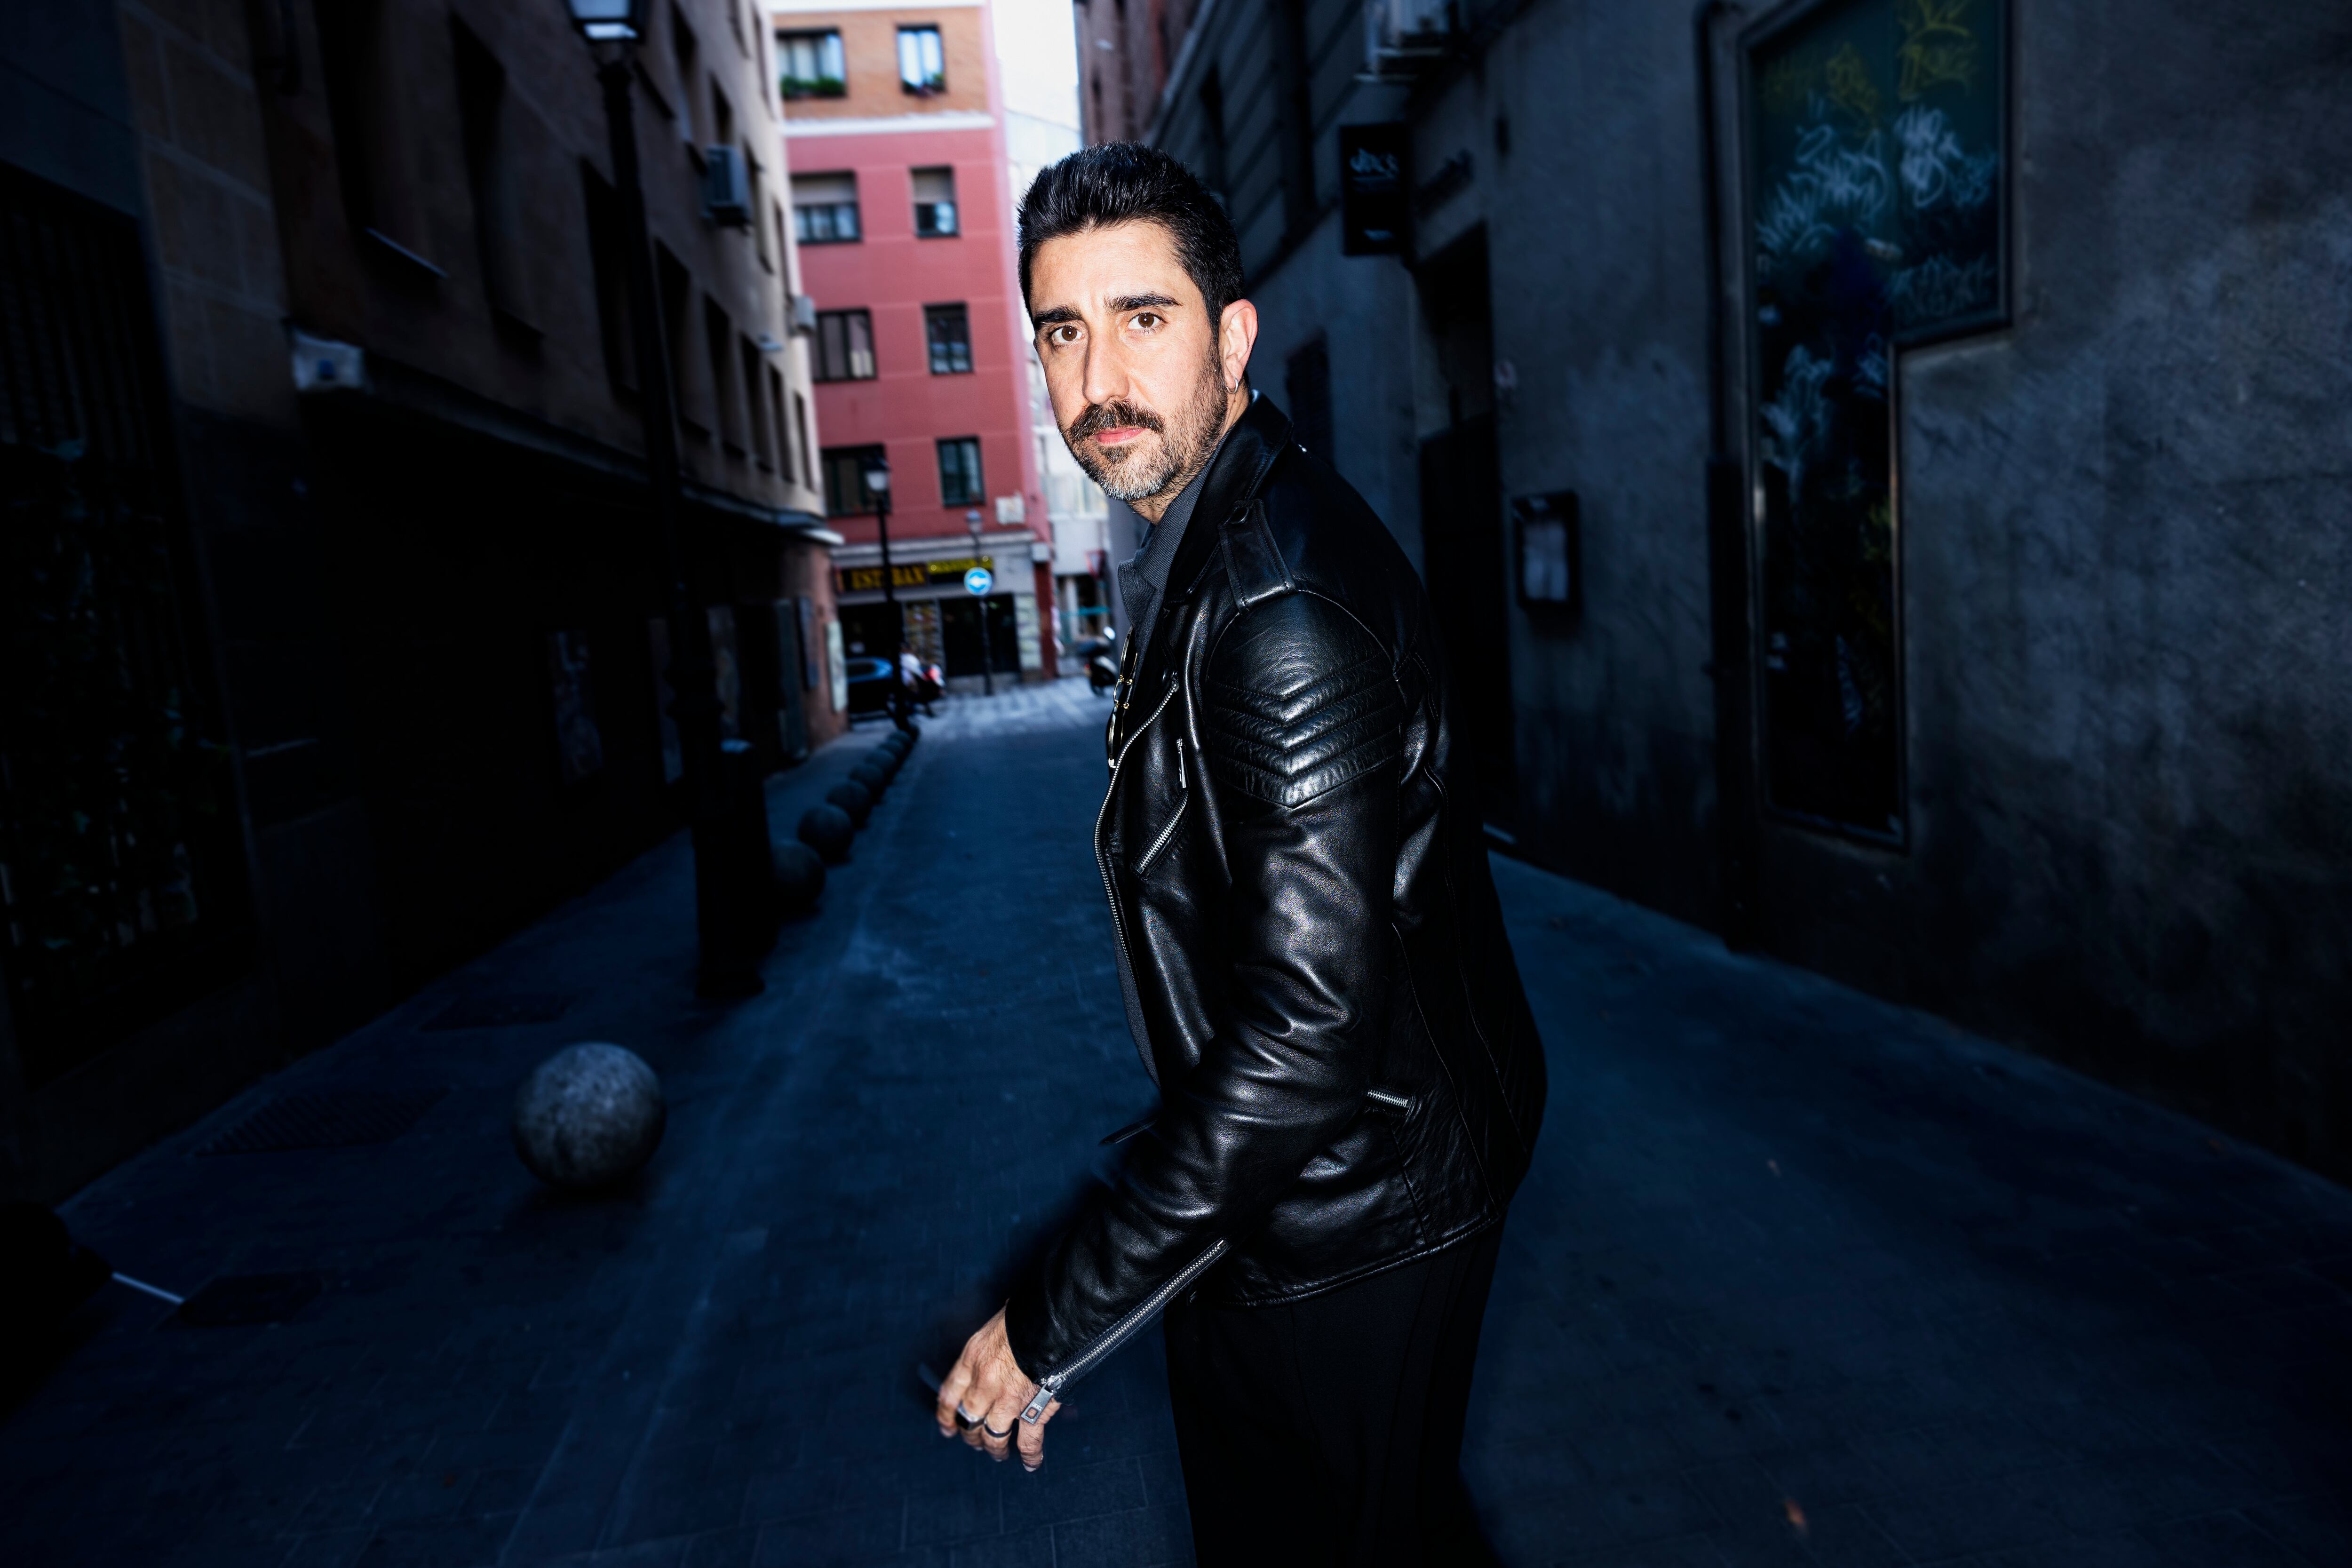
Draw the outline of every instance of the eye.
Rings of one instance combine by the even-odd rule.
[[[1156,329],[1164,320],[1155,312],[1147,311],[1139,312],[1131,319],[1131,325],[1141,331],[1149,331]]]
[[[1066,345],[1076,341],[1077,330],[1076,323],[1064,322],[1051,327],[1046,331],[1045,340],[1049,344]]]

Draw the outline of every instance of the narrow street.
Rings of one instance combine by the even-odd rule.
[[[244,1276],[294,1306],[280,1323],[181,1322],[165,1304],[112,1287],[75,1321],[79,1344],[0,1420],[0,1508],[9,1563],[227,1565],[1042,1565],[1118,1568],[1192,1561],[1156,1338],[1078,1388],[1034,1477],[936,1436],[917,1365],[941,1367],[997,1299],[989,1269],[1054,1211],[1150,1095],[1124,1024],[1088,834],[1101,784],[1100,700],[1068,680],[943,708],[811,917],[786,927],[749,1003],[693,1004],[687,848],[674,840],[497,950],[98,1181],[62,1212],[121,1270],[179,1292]],[[1487,1326],[1466,1462],[1503,1562],[1679,1568],[1722,1564],[2336,1565],[2352,1561],[2352,1194],[2125,1095],[1507,860],[1496,874],[1552,1061],[1551,1102],[1537,1168],[1516,1205]],[[582,1038],[621,1042],[651,1062],[669,1096],[667,1138],[641,1183],[610,1199],[552,1197],[515,1159],[506,1123],[517,1082],[552,1049]],[[350,1115],[352,1105],[425,1107],[396,1137],[347,1146],[208,1152],[274,1101],[281,1126]],[[772,785],[772,819],[783,831],[877,738],[864,730]]]

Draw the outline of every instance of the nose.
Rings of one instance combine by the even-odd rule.
[[[1115,348],[1101,335],[1090,333],[1085,354],[1083,391],[1087,406],[1099,406],[1126,396],[1129,391],[1129,381]]]

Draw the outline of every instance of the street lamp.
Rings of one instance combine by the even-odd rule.
[[[889,712],[894,723],[901,730],[911,730],[901,657],[905,645],[903,614],[896,595],[895,576],[890,552],[888,523],[891,510],[890,470],[886,453],[878,450],[866,458],[862,472],[863,483],[874,499],[879,544],[882,582],[888,610],[890,684],[885,689],[889,692]]]
[[[566,0],[576,26],[592,47],[604,95],[614,181],[622,210],[629,304],[649,487],[669,573],[670,711],[677,723],[688,795],[699,947],[698,991],[706,996],[744,996],[762,990],[745,868],[730,863],[751,848],[728,843],[721,713],[709,621],[688,592],[680,523],[680,487],[674,404],[662,323],[656,307],[650,247],[634,122],[632,56],[644,32],[644,0]],[[756,847],[763,866],[766,846]]]

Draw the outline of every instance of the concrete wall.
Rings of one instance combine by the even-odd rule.
[[[2013,321],[2000,330],[1902,358],[1897,379],[1910,847],[1889,850],[1760,816],[1760,938],[1777,953],[2082,1065],[2337,1173],[2352,1171],[2352,552],[2343,523],[2352,503],[2352,168],[2338,153],[2352,128],[2352,15],[2340,8],[2111,1],[2013,7]],[[1718,802],[1704,466],[1707,452],[1706,208],[1692,9],[1678,0],[1538,0],[1484,31],[1410,95],[1321,85],[1329,58],[1317,43],[1316,200],[1328,205],[1332,125],[1397,115],[1412,124],[1418,180],[1465,154],[1471,177],[1418,203],[1417,257],[1485,226],[1497,360],[1517,374],[1496,404],[1505,494],[1573,489],[1582,501],[1582,615],[1538,622],[1511,612],[1523,853],[1693,921],[1719,919],[1718,826],[1750,805]],[[1261,374],[1292,340],[1328,331],[1346,469],[1405,538],[1415,534],[1411,440],[1444,419],[1410,291],[1337,256],[1325,229],[1269,239],[1258,191],[1231,178],[1267,331]],[[1196,39],[1153,137],[1199,164],[1206,155],[1187,74],[1244,47],[1244,21]],[[1228,134],[1264,140],[1273,114],[1227,76]],[[1736,188],[1738,109],[1727,34],[1716,121]],[[1334,36],[1359,10],[1310,6],[1310,38]],[[1735,353],[1731,435],[1745,429]],[[1734,189],[1720,215],[1740,235]]]
[[[1704,501],[1706,447],[1704,242],[1694,56],[1687,7],[1658,4],[1572,6],[1537,5],[1414,117],[1414,165],[1423,182],[1451,160],[1467,158],[1472,178],[1417,215],[1416,253],[1430,257],[1475,224],[1486,229],[1496,362],[1517,384],[1496,398],[1504,495],[1575,490],[1580,506],[1581,610],[1574,619],[1510,611],[1520,794],[1517,829],[1525,852],[1549,865],[1695,921],[1711,921],[1716,905],[1714,735]],[[1423,427],[1442,425],[1444,411],[1423,394]]]
[[[1793,837],[1775,844],[1774,904],[1787,914],[1792,952],[2172,1098],[2341,1174],[2352,1164],[2352,13],[2344,8],[2109,1],[2105,5],[2016,7],[2016,317],[2013,331],[1908,359],[1900,387],[1916,853],[1881,865]]]

